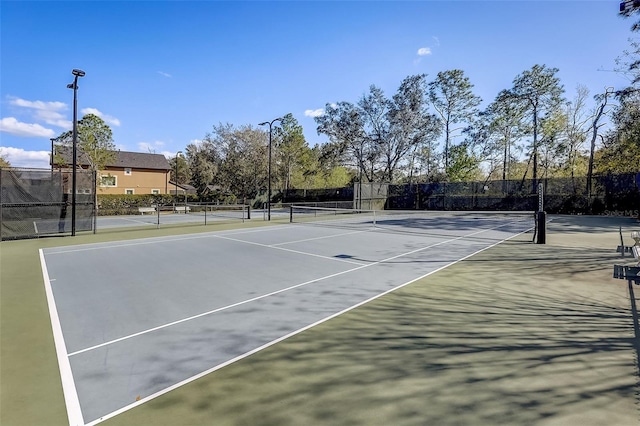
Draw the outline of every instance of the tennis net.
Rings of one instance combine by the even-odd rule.
[[[185,205],[176,205],[176,209],[180,208],[181,212],[188,213],[186,214],[203,216],[205,219],[209,218],[214,219],[218,218],[227,219],[237,219],[243,221],[250,218],[250,206],[241,204],[229,205],[206,204],[202,203],[189,203]]]
[[[299,206],[290,206],[290,223],[381,231],[408,233],[422,233],[448,235],[456,235],[470,230],[485,229],[503,229],[512,232],[523,232],[535,229],[535,215],[533,211],[436,211],[414,210],[407,211],[395,210],[370,210]]]

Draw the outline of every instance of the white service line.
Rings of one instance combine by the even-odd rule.
[[[64,398],[67,409],[68,418],[70,426],[79,426],[85,424],[73,376],[61,326],[46,265],[43,249],[39,249],[39,253],[45,289],[53,333],[54,340],[60,372],[63,389]]]
[[[275,247],[283,245],[292,244],[303,242],[312,241],[337,237],[341,237],[343,236],[356,234],[365,232],[369,232],[364,230],[358,230],[360,231],[355,231],[338,234],[310,238],[298,240],[279,243],[268,245],[271,247]]]
[[[329,260],[336,261],[358,265],[363,265],[363,263],[357,262],[352,261],[340,258],[315,254],[276,246],[276,245],[265,244],[243,240],[221,236],[217,235],[216,238],[247,244],[252,245],[284,251],[308,256],[312,257],[316,257]]]
[[[87,251],[114,248],[151,244],[198,239],[207,238],[213,238],[217,236],[219,232],[225,232],[231,235],[251,233],[252,232],[261,232],[271,230],[280,229],[280,227],[271,227],[252,230],[246,230],[242,232],[228,231],[215,231],[202,234],[183,236],[173,236],[153,237],[145,238],[141,240],[125,241],[116,244],[110,243],[99,243],[87,244],[79,246],[72,246],[71,248],[63,250],[48,250],[46,255],[62,254],[66,253]]]
[[[154,225],[157,223],[153,223],[137,219],[135,219],[124,217],[118,218],[121,220],[147,225]]]
[[[326,276],[314,279],[285,288],[268,293],[245,300],[186,318],[165,324],[149,329],[106,342],[68,354],[69,357],[122,341],[169,327],[205,316],[216,313],[272,296],[281,293],[310,284],[360,269],[370,265],[363,265],[358,267]]]

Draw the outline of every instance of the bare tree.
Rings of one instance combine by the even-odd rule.
[[[521,103],[514,98],[509,91],[503,90],[497,96],[493,102],[483,111],[466,131],[468,138],[472,144],[480,148],[480,157],[485,161],[490,161],[490,174],[495,168],[502,171],[502,180],[510,179],[510,165],[517,160],[516,156],[517,152],[523,150],[516,144],[526,133],[528,128],[524,120],[524,109]]]
[[[598,103],[598,104],[591,118],[591,136],[586,186],[587,196],[591,195],[592,180],[594,164],[594,159],[597,139],[599,130],[604,124],[599,122],[606,113],[606,109],[610,98],[614,93],[613,88],[607,88],[604,93],[595,95],[594,98]]]
[[[533,139],[531,149],[531,159],[533,163],[533,192],[537,192],[538,162],[538,158],[539,140],[538,136],[540,129],[540,118],[543,114],[552,112],[562,101],[562,95],[564,91],[559,79],[556,74],[559,70],[556,68],[548,68],[544,65],[536,65],[529,70],[524,71],[514,79],[511,91],[512,95],[522,103],[530,117],[532,125]]]
[[[362,182],[363,176],[372,181],[374,177],[375,169],[367,169],[367,158],[371,157],[372,148],[370,139],[366,135],[364,128],[364,119],[360,110],[350,102],[339,102],[335,104],[326,104],[324,114],[315,118],[317,125],[317,133],[328,135],[330,143],[324,147],[323,158],[331,157],[342,163],[354,166],[358,169],[359,181]]]
[[[397,92],[389,103],[389,110],[387,116],[389,130],[385,139],[379,141],[379,148],[384,160],[383,177],[390,182],[394,181],[396,173],[407,159],[407,154],[412,153],[408,166],[411,174],[413,170],[413,163],[416,151],[434,141],[440,133],[440,124],[438,118],[434,115],[429,113],[426,92],[426,74],[406,77],[402,82]]]
[[[578,158],[584,155],[583,146],[586,140],[587,132],[586,126],[590,119],[586,114],[586,100],[589,94],[589,90],[584,85],[578,85],[576,89],[576,94],[572,101],[565,104],[564,114],[566,118],[564,131],[565,137],[559,153],[565,168],[568,168],[572,181],[575,176]]]
[[[455,133],[464,129],[464,126],[454,127],[457,124],[463,124],[468,122],[477,112],[476,107],[481,103],[481,98],[473,94],[472,90],[473,86],[462,70],[455,69],[437,73],[436,79],[429,84],[429,96],[431,103],[439,116],[443,127],[445,140],[444,153],[444,161],[445,173],[448,173],[449,159],[449,150]]]

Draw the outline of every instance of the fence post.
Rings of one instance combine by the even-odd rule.
[[[93,200],[93,233],[96,234],[97,230],[97,221],[98,207],[97,184],[97,172],[95,169],[93,172],[93,191],[94,195]]]

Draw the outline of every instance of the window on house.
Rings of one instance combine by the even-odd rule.
[[[104,187],[116,187],[117,185],[117,177],[115,176],[108,175],[106,176],[101,176],[101,180],[100,185]]]
[[[125,168],[124,170],[124,174],[127,175],[131,175],[132,173],[132,172],[131,168]]]
[[[129,195],[133,195],[134,193],[134,189],[125,189],[125,194]]]
[[[160,193],[161,192],[157,189],[152,189],[151,192],[151,194],[155,195],[159,195]]]

